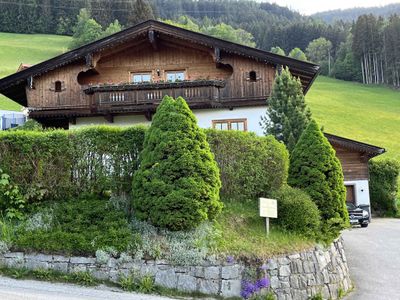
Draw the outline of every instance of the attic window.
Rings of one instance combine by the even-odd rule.
[[[252,82],[256,82],[257,80],[257,75],[255,71],[251,71],[250,73],[249,71],[249,80]]]
[[[55,82],[55,86],[54,88],[55,92],[61,92],[62,90],[62,85],[61,81],[57,81]]]

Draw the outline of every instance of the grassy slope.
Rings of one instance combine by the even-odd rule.
[[[396,91],[385,87],[367,86],[356,83],[342,81],[320,76],[313,85],[306,97],[307,102],[311,108],[313,115],[324,128],[326,132],[354,139],[386,148],[388,152],[380,157],[388,157],[395,158],[400,160],[400,150],[398,146],[400,139],[400,91]]]
[[[35,64],[55,56],[64,52],[67,50],[67,46],[71,37],[51,35],[36,35],[22,34],[0,33],[0,78],[4,77],[15,72],[20,64],[20,63]],[[21,106],[14,102],[0,95],[0,109],[11,110],[20,110]]]

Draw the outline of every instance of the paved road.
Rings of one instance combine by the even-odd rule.
[[[93,288],[82,287],[70,284],[52,283],[29,280],[19,280],[3,277],[0,276],[0,300],[71,300],[75,299],[92,300],[150,300],[171,300],[171,298],[123,292],[119,290],[110,288],[105,286],[101,286]]]
[[[343,235],[347,259],[350,270],[351,276],[355,285],[355,290],[345,299],[352,300],[400,300],[400,219],[378,219],[374,218],[368,228],[355,228],[345,231]]]

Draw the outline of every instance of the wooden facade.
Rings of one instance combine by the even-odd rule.
[[[325,135],[335,150],[336,154],[340,161],[342,166],[344,177],[345,182],[349,182],[361,180],[369,180],[368,161],[372,158],[385,152],[385,149],[372,145],[366,144],[361,142],[330,134],[325,133]]]
[[[319,72],[319,66],[228,42],[155,21],[150,20],[121,32],[26,69],[0,80],[0,92],[23,105],[28,107],[30,116],[50,126],[67,123],[77,117],[104,116],[111,120],[113,115],[124,114],[143,114],[151,116],[164,95],[183,96],[192,108],[229,108],[247,106],[265,105],[271,91],[275,73],[287,65],[293,74],[300,77],[305,94]],[[178,74],[179,80],[170,82],[174,72]],[[142,82],[136,82],[134,78],[147,78]]]

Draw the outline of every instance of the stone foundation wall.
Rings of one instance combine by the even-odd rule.
[[[201,266],[174,266],[165,261],[160,260],[152,261],[123,262],[112,258],[108,260],[107,264],[97,264],[95,258],[77,257],[67,257],[55,255],[27,254],[20,252],[11,252],[0,256],[0,264],[10,267],[34,269],[52,269],[67,273],[88,271],[95,277],[101,280],[109,280],[117,283],[120,274],[129,275],[133,269],[142,275],[150,275],[155,277],[155,284],[169,288],[174,288],[189,292],[198,292],[225,297],[231,297],[240,296],[242,282],[247,266],[239,262],[224,262],[214,263],[205,261]],[[340,238],[327,249],[318,247],[300,253],[271,258],[265,264],[271,283],[271,288],[279,300],[297,300],[306,299],[320,292],[325,299],[337,299],[339,288],[346,292],[351,288],[351,283],[342,241]]]

